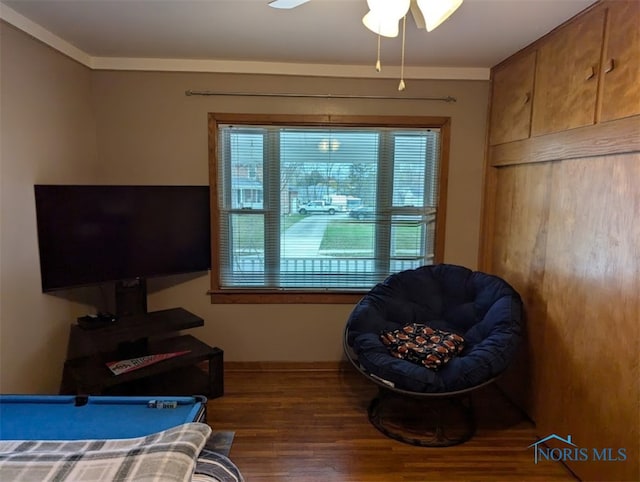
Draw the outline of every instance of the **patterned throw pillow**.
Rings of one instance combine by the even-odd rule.
[[[394,357],[407,360],[435,370],[441,368],[454,356],[460,353],[464,348],[464,339],[459,335],[432,328],[424,324],[412,323],[398,329],[381,333],[380,338]]]

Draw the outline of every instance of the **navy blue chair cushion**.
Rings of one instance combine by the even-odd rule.
[[[464,390],[485,382],[503,372],[513,358],[522,336],[522,304],[520,296],[507,282],[496,276],[470,270],[461,266],[446,264],[426,266],[393,274],[363,297],[353,310],[347,322],[347,342],[354,352],[363,369],[376,376],[393,383],[396,388],[413,392],[440,393]],[[464,336],[466,349],[437,371],[406,360],[394,358],[379,337],[381,332],[397,329],[409,323],[419,323]]]

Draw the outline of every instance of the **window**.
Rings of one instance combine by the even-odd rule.
[[[441,261],[445,193],[440,181],[446,179],[446,161],[441,144],[448,136],[449,119],[443,118],[356,118],[333,120],[327,117],[241,116],[210,114],[210,139],[213,243],[212,300],[223,302],[351,302],[391,273]]]

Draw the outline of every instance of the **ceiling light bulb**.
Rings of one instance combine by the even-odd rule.
[[[395,20],[378,16],[375,12],[371,11],[365,15],[362,20],[363,24],[371,31],[379,35],[387,37],[397,37],[399,32],[398,25],[398,20]]]
[[[410,7],[411,0],[367,0],[367,3],[371,11],[381,18],[386,19],[393,19],[397,21],[406,15]]]
[[[431,31],[438,27],[442,23],[463,3],[463,0],[417,0],[418,6],[424,17],[427,31]]]

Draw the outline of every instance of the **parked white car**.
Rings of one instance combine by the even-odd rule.
[[[298,210],[299,214],[303,215],[317,213],[327,213],[331,215],[335,214],[337,210],[336,207],[321,200],[309,202],[301,206]]]

